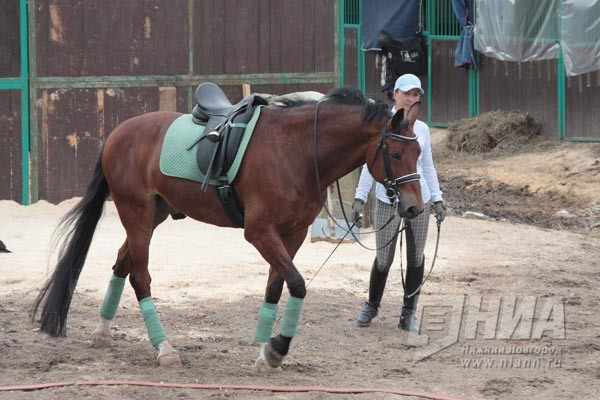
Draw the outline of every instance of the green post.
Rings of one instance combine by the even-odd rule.
[[[338,4],[339,14],[339,18],[335,18],[339,27],[339,39],[338,43],[339,53],[339,63],[337,63],[339,76],[339,87],[344,86],[345,79],[344,72],[344,66],[345,48],[344,50],[345,43],[344,28],[345,14],[345,0],[341,0],[336,4]]]
[[[32,28],[28,33],[28,66],[29,71],[28,75],[29,87],[29,148],[29,174],[30,196],[30,203],[34,203],[38,201],[39,197],[38,178],[38,134],[37,117],[38,115],[36,107],[37,91],[39,84],[37,80],[37,63],[36,29]],[[35,20],[36,0],[27,0],[29,8],[33,11],[27,14],[28,20],[28,26],[32,27],[36,26]]]
[[[562,48],[559,43],[559,50],[557,66],[557,77],[558,81],[557,83],[558,111],[558,121],[559,139],[565,139],[566,135],[566,81],[563,54]]]
[[[20,47],[21,69],[20,73],[21,81],[21,121],[22,127],[21,148],[22,170],[22,205],[30,205],[29,186],[29,157],[30,151],[29,128],[29,81],[28,44],[28,23],[27,0],[20,0]]]
[[[480,112],[479,86],[479,70],[475,70],[474,68],[469,68],[469,117],[471,118],[477,116]],[[479,61],[477,58],[477,62],[479,65]]]
[[[562,18],[562,2],[560,2],[559,7],[560,7],[559,11],[558,22],[559,26],[558,30],[559,34],[557,41],[559,49],[558,53],[557,70],[557,80],[558,114],[558,130],[560,140],[565,139],[566,135],[566,82],[563,51],[561,42],[562,32],[562,26],[561,22]]]
[[[435,1],[429,1],[427,6],[426,25],[428,30],[427,39],[428,43],[427,50],[427,97],[427,121],[428,125],[432,125],[432,62],[433,50],[432,52],[433,40],[432,35],[437,34],[437,30],[435,27]]]
[[[358,57],[358,82],[359,88],[363,93],[366,91],[365,72],[365,53],[362,49],[363,45],[362,24],[363,19],[362,10],[362,0],[358,1],[359,9],[359,14],[358,25],[357,29],[358,33],[357,37],[358,37],[357,47]]]
[[[432,44],[433,42],[430,35],[428,39],[427,54],[427,65],[428,63],[427,72],[428,70],[427,77],[427,117],[428,125],[431,125],[432,121],[432,53],[433,55],[432,48]]]

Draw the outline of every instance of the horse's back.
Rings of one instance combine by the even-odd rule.
[[[153,173],[152,169],[157,169],[160,157],[160,152],[165,134],[168,128],[175,119],[181,115],[180,113],[165,111],[157,111],[133,117],[124,121],[113,130],[106,141],[102,158],[103,169],[113,192],[119,183],[134,180],[123,179],[114,177],[126,175],[132,178],[137,174],[137,178],[143,179]]]
[[[112,131],[107,140],[107,145],[112,141],[116,141],[130,139],[134,137],[146,137],[166,132],[166,130],[173,121],[182,114],[180,113],[168,111],[156,111],[129,118],[121,123]]]

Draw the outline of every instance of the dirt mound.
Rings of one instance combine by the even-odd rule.
[[[486,153],[493,150],[497,152],[511,152],[540,135],[541,128],[528,113],[494,111],[481,114],[473,118],[466,118],[449,124],[448,146],[451,150],[476,154]]]
[[[483,214],[494,219],[529,224],[545,228],[574,231],[599,237],[600,233],[600,143],[577,143],[542,137],[535,137],[508,150],[500,146],[485,153],[456,152],[448,143],[452,132],[442,129],[432,129],[432,148],[440,182],[450,214],[463,215],[469,211]],[[528,139],[515,136],[515,141]]]

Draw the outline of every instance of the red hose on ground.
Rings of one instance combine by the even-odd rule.
[[[99,380],[94,381],[57,382],[40,384],[0,387],[0,392],[11,391],[24,391],[39,390],[56,387],[77,386],[121,385],[172,388],[198,389],[221,390],[227,389],[232,390],[251,390],[281,392],[322,392],[348,394],[373,393],[379,392],[404,396],[410,396],[436,400],[470,400],[465,398],[453,397],[423,392],[404,391],[400,390],[371,388],[337,387],[305,386],[284,386],[250,385],[188,384],[182,383],[164,383],[137,381],[127,381]]]

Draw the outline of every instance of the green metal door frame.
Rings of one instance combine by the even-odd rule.
[[[339,65],[339,86],[345,86],[345,64],[344,60],[345,52],[345,29],[355,29],[357,32],[357,67],[358,89],[365,93],[366,88],[365,73],[365,53],[362,49],[363,44],[362,23],[362,4],[363,0],[340,0],[340,7],[341,11],[340,20],[340,41],[339,50],[340,54]],[[348,9],[353,9],[357,14],[351,23],[346,22],[348,18],[346,14]]]
[[[28,44],[28,23],[27,0],[19,0],[19,6],[20,24],[19,28],[20,48],[20,78],[0,78],[0,90],[19,90],[21,101],[21,158],[22,162],[21,175],[22,184],[21,191],[21,203],[25,205],[30,204],[29,187],[29,152],[30,148],[29,133],[29,85]]]
[[[427,124],[434,127],[447,127],[447,123],[436,122],[432,120],[432,78],[433,74],[432,67],[432,58],[433,56],[432,47],[433,40],[459,40],[461,28],[454,15],[451,4],[445,0],[422,0],[426,3],[425,10],[422,16],[425,22],[424,25],[425,29],[423,33],[428,38],[428,47],[427,45],[428,59],[427,90]],[[468,113],[469,117],[474,117],[480,113],[480,102],[479,89],[480,73],[478,69],[469,68],[468,93]],[[438,20],[438,11],[442,12],[444,16],[444,20]],[[438,2],[442,4],[442,9],[438,10]],[[479,61],[479,56],[476,52],[477,61]]]

